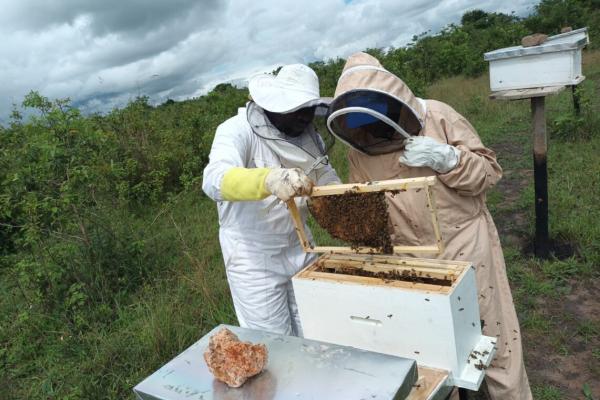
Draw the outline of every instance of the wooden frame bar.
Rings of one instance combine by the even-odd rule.
[[[426,194],[426,205],[430,213],[436,243],[431,245],[413,246],[393,246],[393,254],[407,254],[411,253],[428,254],[439,254],[445,249],[438,220],[434,194],[432,188],[436,183],[438,179],[434,176],[422,177],[371,182],[362,184],[344,184],[321,186],[314,187],[310,197],[338,195],[352,193],[391,192],[424,189]],[[381,250],[373,247],[327,246],[317,246],[310,242],[306,234],[302,220],[294,199],[290,199],[286,203],[292,217],[296,231],[305,252],[314,253],[359,254],[376,254]]]
[[[355,261],[339,260],[334,260],[322,259],[322,267],[327,268],[344,268],[359,269],[371,272],[405,272],[413,274],[417,277],[430,278],[453,281],[457,275],[457,271],[446,271],[446,272],[434,269],[430,269],[425,267],[415,267],[385,264]]]
[[[364,262],[372,264],[409,266],[411,267],[421,267],[445,271],[455,271],[464,269],[464,266],[470,264],[466,262],[446,260],[415,258],[402,258],[392,255],[377,254],[368,256],[362,255],[338,254],[324,254],[320,259],[327,260],[339,260]]]
[[[437,254],[442,253],[445,247],[442,239],[437,212],[437,207],[435,201],[435,197],[433,192],[431,186],[427,186],[425,191],[427,199],[427,207],[430,212],[432,224],[436,241],[436,245],[438,250]]]
[[[489,95],[490,99],[497,100],[516,100],[527,99],[537,97],[542,97],[556,94],[560,92],[566,88],[563,84],[558,86],[550,86],[534,88],[524,89],[517,89],[498,91],[493,92]],[[586,79],[583,76],[581,80]]]
[[[445,385],[449,375],[448,371],[418,365],[418,379],[406,400],[431,400],[432,398],[441,399],[445,399],[447,395],[449,395],[453,388],[453,386]]]
[[[344,282],[360,284],[373,286],[374,285],[379,286],[394,287],[413,290],[426,291],[434,293],[449,293],[453,287],[447,286],[428,284],[423,283],[400,281],[387,281],[377,278],[349,275],[328,273],[324,272],[311,271],[309,276],[306,277],[309,279],[315,279],[338,282]]]
[[[334,254],[324,254],[315,262],[297,274],[296,278],[312,280],[316,279],[330,281],[403,288],[405,289],[425,291],[433,293],[450,293],[466,272],[471,264],[467,262],[457,261],[432,260],[413,258],[398,258],[397,256],[381,255],[366,256],[362,255]],[[355,268],[371,272],[389,272],[394,271],[399,272],[406,271],[410,273],[408,280],[398,280],[322,271],[319,269],[326,268],[336,269],[336,267],[343,268]],[[410,276],[418,278],[428,278],[446,280],[452,282],[449,286],[432,283],[412,282]]]
[[[311,197],[315,197],[331,195],[337,195],[349,193],[364,193],[384,191],[404,191],[411,189],[423,188],[435,185],[437,178],[434,176],[429,176],[427,177],[423,177],[400,179],[380,181],[375,181],[367,183],[351,184],[343,184],[320,186],[313,187]]]

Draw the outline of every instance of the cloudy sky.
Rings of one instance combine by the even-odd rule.
[[[401,46],[409,42],[412,36],[428,30],[436,31],[451,22],[458,22],[465,11],[477,8],[485,10],[527,15],[536,1],[514,0],[414,0],[305,0],[301,1],[273,0],[258,1],[226,0],[0,0],[0,123],[5,123],[13,103],[20,104],[26,93],[33,89],[51,98],[71,98],[83,111],[106,111],[123,104],[138,95],[148,95],[155,104],[170,98],[178,100],[204,94],[217,84],[226,81],[243,82],[248,76],[286,63],[303,62],[346,56],[355,51],[371,47]]]

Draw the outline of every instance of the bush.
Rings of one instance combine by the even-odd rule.
[[[588,140],[595,136],[599,136],[600,119],[594,103],[594,86],[585,82],[576,87],[575,94],[579,100],[579,114],[574,109],[572,113],[563,113],[554,118],[550,125],[550,131],[552,136],[559,139],[571,141]]]

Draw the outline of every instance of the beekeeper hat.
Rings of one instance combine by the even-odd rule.
[[[249,82],[249,90],[251,98],[262,108],[268,111],[276,113],[289,113],[304,107],[314,106],[322,103],[319,93],[319,83],[317,75],[312,69],[305,65],[301,64],[291,64],[282,67],[277,75],[269,74],[262,74],[252,77]]]

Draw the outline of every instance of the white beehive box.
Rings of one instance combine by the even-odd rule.
[[[547,41],[540,45],[529,47],[518,46],[500,49],[485,53],[483,58],[490,63],[490,86],[492,91],[496,91],[554,86],[575,85],[581,82],[585,78],[582,74],[582,60],[581,51],[583,47],[589,43],[587,28],[582,28],[573,31],[549,37]]]
[[[304,334],[306,338],[355,347],[382,353],[416,359],[419,364],[449,371],[452,385],[477,390],[484,376],[482,365],[488,366],[494,353],[496,339],[482,335],[474,269],[470,263],[408,258],[401,258],[397,256],[327,254],[295,276],[292,280]],[[358,276],[352,272],[356,268],[378,273],[393,271],[397,278],[402,274],[413,276],[407,280],[395,280],[388,278]],[[430,282],[420,283],[412,281],[415,277]]]

